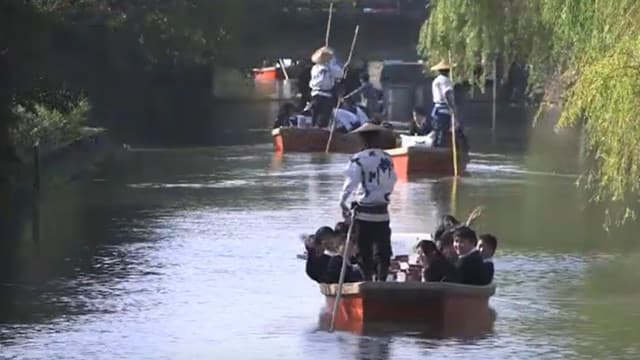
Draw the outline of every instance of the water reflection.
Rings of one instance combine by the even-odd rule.
[[[241,354],[246,358],[299,358],[412,359],[424,354],[436,358],[638,358],[640,338],[633,330],[640,314],[635,305],[638,301],[636,223],[607,235],[569,177],[550,175],[548,169],[528,165],[523,154],[473,153],[469,177],[460,179],[452,197],[452,179],[424,179],[398,185],[391,204],[393,232],[429,232],[440,215],[453,210],[462,219],[476,205],[488,207],[477,225],[479,232],[495,232],[500,240],[496,265],[498,289],[490,304],[497,313],[493,331],[471,339],[445,338],[426,332],[406,330],[359,334],[314,332],[323,300],[320,290],[304,276],[303,263],[294,256],[302,250],[297,236],[334,223],[340,216],[337,200],[348,155],[287,154],[275,159],[268,144],[253,146],[133,151],[122,163],[104,169],[95,179],[46,194],[41,207],[41,242],[33,243],[28,232],[0,254],[3,273],[0,288],[0,346],[5,357],[92,359],[133,358],[227,358]]]

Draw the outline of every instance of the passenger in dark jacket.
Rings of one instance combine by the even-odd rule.
[[[313,280],[319,283],[326,283],[327,270],[331,257],[324,253],[326,247],[325,243],[330,240],[330,236],[333,234],[333,230],[329,227],[321,227],[316,233],[316,234],[309,237],[305,244],[307,252],[306,268],[305,269],[308,276]]]
[[[339,283],[339,279],[342,267],[343,255],[335,255],[330,258],[328,263],[327,270],[325,277],[327,283]],[[349,261],[345,269],[345,273],[344,282],[346,283],[363,281],[363,277],[362,273],[358,270],[356,266]]]
[[[476,235],[474,231],[466,226],[458,227],[453,233],[454,248],[458,256],[458,260],[456,264],[460,278],[460,283],[471,285],[488,285],[491,281],[482,256],[476,247],[477,243]]]
[[[493,281],[494,271],[493,257],[495,253],[497,246],[497,238],[490,234],[483,234],[478,237],[478,243],[477,247],[483,258],[488,277],[489,277],[490,281]]]
[[[345,226],[348,233],[348,225],[345,224],[340,226],[335,227],[342,231],[338,232],[334,231],[333,241],[335,245],[331,250],[336,252],[330,257],[326,273],[324,277],[327,283],[339,283],[340,275],[342,268],[344,249],[346,242],[347,235],[344,234]],[[357,264],[357,258],[354,256],[357,252],[356,244],[352,233],[352,237],[349,246],[348,256],[349,260],[345,268],[345,272],[344,283],[364,281],[364,277]]]
[[[427,240],[421,240],[418,245],[418,253],[424,267],[423,274],[423,278],[425,282],[459,282],[459,276],[454,264],[447,260],[443,254],[437,249],[435,242]]]

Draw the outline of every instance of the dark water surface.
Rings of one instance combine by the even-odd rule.
[[[494,143],[484,130],[471,133],[476,148],[468,175],[454,186],[452,179],[422,180],[398,184],[392,200],[392,228],[395,233],[431,231],[438,216],[452,210],[463,218],[476,204],[488,207],[477,225],[479,232],[495,232],[500,241],[496,265],[497,295],[490,301],[497,314],[493,332],[471,339],[436,339],[411,332],[393,331],[361,335],[318,331],[318,317],[324,301],[316,285],[305,277],[302,261],[295,258],[302,248],[298,235],[337,222],[340,212],[337,204],[344,166],[349,156],[296,154],[275,157],[269,144],[183,149],[136,149],[118,163],[108,165],[91,180],[48,192],[42,204],[41,240],[35,244],[30,237],[28,220],[18,243],[3,254],[4,267],[12,270],[0,286],[0,358],[39,359],[411,359],[429,357],[455,359],[640,359],[640,266],[635,223],[608,235],[602,229],[600,212],[586,205],[587,196],[575,188],[575,154],[566,150],[565,140],[551,140],[548,134],[533,135],[524,152],[506,141]],[[256,143],[268,138],[268,134],[245,132],[239,143]],[[407,243],[396,243],[396,253],[406,251]],[[265,126],[247,121],[245,128]]]

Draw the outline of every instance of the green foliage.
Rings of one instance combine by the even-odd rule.
[[[583,184],[594,190],[594,200],[610,203],[610,219],[623,221],[634,217],[633,206],[627,206],[630,202],[635,203],[640,199],[640,128],[638,114],[640,102],[640,2],[633,0],[546,0],[530,1],[508,0],[432,0],[431,17],[423,24],[417,51],[434,62],[450,53],[457,65],[456,75],[473,80],[473,67],[499,51],[505,58],[507,64],[516,59],[532,65],[534,70],[530,80],[536,85],[561,84],[567,91],[562,98],[563,111],[558,126],[573,126],[585,123],[588,147],[594,158],[593,166],[582,176]],[[552,99],[560,95],[551,91],[546,94]]]
[[[90,107],[87,99],[82,99],[64,113],[41,104],[37,104],[29,108],[20,105],[13,108],[13,113],[17,120],[11,130],[14,143],[18,149],[22,149],[29,148],[37,142],[45,148],[58,146],[74,139],[80,136],[88,118]]]

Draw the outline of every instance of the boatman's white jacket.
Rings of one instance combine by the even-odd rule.
[[[387,153],[380,149],[366,149],[354,155],[351,159],[345,173],[346,177],[341,198],[341,203],[346,204],[351,194],[355,191],[354,200],[363,207],[381,207],[386,208],[390,200],[390,196],[393,191],[397,178],[395,172],[392,159]],[[356,211],[356,219],[367,221],[389,221],[389,216],[386,210],[381,213],[373,213],[362,211]]]

